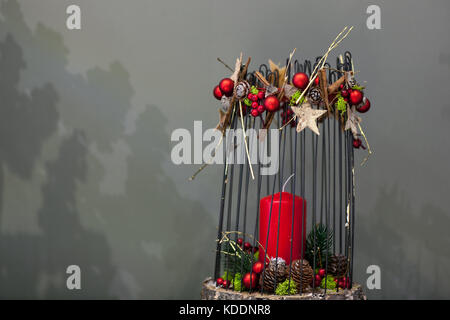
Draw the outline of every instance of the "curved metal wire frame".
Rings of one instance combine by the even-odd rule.
[[[273,176],[261,175],[261,166],[259,162],[255,165],[257,174],[254,181],[249,180],[249,166],[246,156],[244,164],[226,164],[226,152],[224,152],[224,163],[219,213],[217,247],[214,274],[215,279],[220,276],[222,259],[229,259],[229,256],[224,257],[222,253],[222,245],[219,241],[226,231],[238,231],[245,243],[249,229],[253,231],[252,246],[257,246],[260,209],[260,200],[263,195],[272,195],[272,208],[274,194],[279,193],[281,198],[282,183],[293,172],[295,181],[291,184],[291,192],[294,196],[298,191],[301,198],[308,200],[304,203],[312,231],[316,223],[323,223],[333,234],[332,254],[344,254],[348,261],[347,276],[352,286],[353,280],[354,233],[355,221],[354,162],[353,136],[347,131],[343,131],[338,120],[329,117],[319,123],[321,135],[317,136],[311,131],[297,132],[289,126],[282,130],[279,139],[279,154],[280,164],[278,172]],[[350,52],[345,52],[342,63],[337,57],[335,70],[327,62],[324,67],[328,69],[327,78],[330,84],[342,76],[343,72],[352,70],[352,57]],[[288,80],[296,72],[306,72],[309,76],[321,57],[317,57],[313,65],[308,59],[301,63],[297,60],[293,61],[287,72]],[[279,75],[277,71],[273,72],[263,63],[257,70],[272,84],[278,83]],[[247,129],[264,127],[262,117],[254,118],[248,113],[245,117],[245,125]],[[249,220],[248,203],[256,199],[256,211],[253,224]],[[263,86],[253,72],[248,72],[246,79],[249,83],[258,87]],[[294,231],[295,200],[293,202],[291,239]],[[300,252],[301,259],[305,256],[302,230]],[[236,128],[238,115],[234,113],[230,128]],[[268,239],[272,214],[271,207],[267,232],[266,247],[269,243]],[[276,112],[276,125],[280,126],[280,112]],[[315,273],[316,268],[315,261],[318,253],[314,251],[314,259],[312,267]],[[326,256],[324,268],[328,274],[328,256]],[[280,217],[281,204],[278,211],[273,213]],[[242,274],[243,263],[239,270],[233,270]],[[235,181],[235,166],[239,171]],[[234,233],[234,240],[237,241],[238,233]],[[270,142],[270,129],[266,140]],[[316,291],[314,280],[311,287]],[[277,254],[279,232],[277,235]],[[233,197],[237,203],[233,206]],[[271,148],[269,142],[266,148]],[[293,248],[291,243],[291,258]],[[285,104],[284,110],[289,107]]]

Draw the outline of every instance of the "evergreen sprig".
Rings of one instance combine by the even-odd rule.
[[[333,243],[333,234],[332,230],[329,230],[325,225],[321,224],[316,224],[314,228],[310,232],[307,237],[305,258],[309,261],[311,265],[318,266],[324,269],[325,265],[326,259],[331,257],[331,250]]]

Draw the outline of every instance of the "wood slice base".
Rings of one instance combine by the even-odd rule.
[[[262,294],[259,292],[240,292],[222,288],[215,286],[215,282],[210,278],[208,278],[202,283],[201,298],[203,300],[367,300],[362,288],[359,284],[354,283],[352,289],[345,290],[341,289],[338,291],[328,289],[326,295],[324,294],[324,290],[316,287],[314,293],[310,287],[303,294],[281,296],[270,294]]]

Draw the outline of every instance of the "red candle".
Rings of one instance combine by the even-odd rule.
[[[306,243],[306,201],[299,196],[295,196],[295,207],[293,213],[293,194],[286,192],[282,192],[280,201],[280,193],[273,194],[273,204],[272,201],[272,196],[263,197],[260,201],[259,243],[267,250],[266,254],[271,258],[279,257],[284,259],[287,264],[296,259],[300,259],[301,255],[301,247],[303,242],[303,252],[304,254]],[[259,260],[264,262],[264,249],[260,248]],[[268,231],[268,247],[266,244],[267,236]],[[277,252],[277,238],[278,240],[278,255]],[[292,258],[291,255],[291,242],[292,244]],[[270,230],[269,227],[269,216],[270,218]],[[280,203],[281,201],[281,212],[280,209]],[[272,211],[270,208],[272,203]]]

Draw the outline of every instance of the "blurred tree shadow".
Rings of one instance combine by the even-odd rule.
[[[133,135],[125,134],[124,123],[131,106],[130,102],[133,92],[126,69],[118,62],[111,64],[108,71],[97,67],[88,70],[85,75],[67,72],[68,53],[60,34],[39,23],[34,33],[25,23],[19,5],[15,0],[1,1],[0,39],[5,38],[0,47],[0,95],[2,106],[0,116],[0,157],[3,167],[24,180],[31,180],[34,166],[39,158],[44,142],[50,137],[57,137],[58,157],[48,161],[44,169],[47,177],[41,190],[42,204],[36,211],[42,235],[22,233],[10,234],[4,229],[0,234],[0,297],[9,298],[199,298],[200,281],[212,271],[215,226],[212,218],[199,203],[181,196],[176,186],[164,171],[164,163],[169,160],[170,138],[165,129],[168,120],[156,107],[150,106],[140,115]],[[100,191],[99,182],[118,167],[109,168],[92,152],[93,148],[107,160],[115,157],[120,168],[125,167],[124,181],[112,181],[125,184],[124,192],[117,194],[110,194]],[[70,263],[80,265],[82,272],[82,291],[67,291],[65,270]],[[32,90],[30,95],[19,91],[19,82],[25,87],[33,87],[44,80],[52,83]],[[4,171],[0,170],[0,192],[4,193]],[[113,149],[118,145],[130,150],[124,157],[122,149]],[[20,76],[25,69],[27,77]]]
[[[46,169],[48,180],[42,190],[44,203],[37,213],[42,235],[10,234],[4,232],[0,233],[0,296],[7,298],[45,298],[108,297],[108,288],[113,272],[109,259],[109,250],[105,237],[85,230],[81,225],[76,207],[76,182],[85,180],[87,168],[86,161],[86,142],[81,132],[75,131],[72,136],[61,143],[59,158],[47,165]],[[31,180],[34,167],[45,141],[56,131],[59,115],[57,106],[60,98],[53,85],[48,83],[41,87],[34,88],[28,93],[19,91],[20,73],[26,66],[21,48],[11,34],[7,34],[4,41],[0,42],[0,99],[2,106],[0,110],[0,192],[4,190],[4,171],[7,170],[24,180]],[[67,290],[65,269],[72,264],[78,264],[82,269],[84,291],[82,295]],[[0,223],[4,207],[0,206]],[[7,16],[8,12],[2,11],[3,16]],[[9,1],[10,8],[15,3]]]

